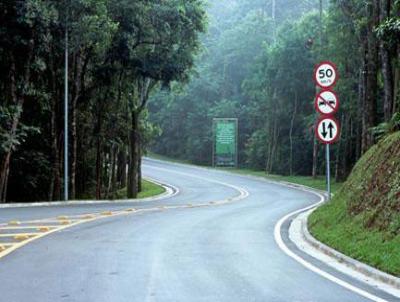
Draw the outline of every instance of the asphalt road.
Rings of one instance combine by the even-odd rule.
[[[314,203],[319,199],[315,195],[283,186],[228,173],[147,160],[144,166],[145,175],[178,187],[180,191],[176,196],[159,201],[136,204],[134,208],[153,208],[162,205],[173,205],[202,204],[238,197],[239,193],[234,187],[238,187],[247,191],[250,196],[229,204],[166,210],[111,217],[81,224],[63,230],[34,241],[0,259],[0,302],[51,302],[62,301],[103,302],[168,301],[172,302],[209,301],[312,302],[348,302],[371,301],[310,271],[281,251],[274,239],[274,228],[277,222],[288,213]],[[5,209],[0,209],[0,223],[14,219],[25,220],[91,213],[107,210],[122,210],[133,206],[124,204]],[[394,298],[340,274],[297,251],[287,239],[286,229],[283,229],[283,237],[289,247],[308,261],[364,291],[388,301],[396,301]]]

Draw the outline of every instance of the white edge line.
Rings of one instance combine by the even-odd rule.
[[[328,280],[337,284],[355,293],[372,301],[381,302],[388,302],[388,301],[367,292],[359,288],[328,273],[308,262],[290,250],[285,244],[282,238],[281,233],[282,225],[291,217],[301,213],[308,210],[315,208],[324,203],[325,198],[322,194],[309,190],[305,190],[308,192],[317,195],[321,199],[315,204],[307,207],[293,212],[288,214],[278,221],[274,229],[274,237],[276,242],[281,250],[286,254],[308,269],[317,274]]]
[[[320,269],[305,260],[291,251],[285,244],[281,236],[281,229],[286,220],[295,215],[317,207],[325,202],[325,197],[311,188],[301,185],[296,185],[289,183],[256,177],[249,177],[245,175],[238,174],[227,171],[221,171],[223,172],[239,176],[248,177],[248,178],[263,181],[274,184],[291,188],[291,189],[303,191],[316,195],[321,199],[318,202],[310,206],[300,209],[288,214],[280,220],[279,220],[274,229],[274,234],[275,240],[281,250],[286,254],[301,264],[308,269],[333,282],[341,286],[370,300],[378,302],[388,302],[388,301],[367,292]],[[194,167],[203,170],[213,170],[207,168],[191,165],[172,162],[166,162],[173,165],[187,167]],[[149,161],[164,162],[160,160],[147,158]],[[233,186],[223,183],[219,183],[224,185]]]

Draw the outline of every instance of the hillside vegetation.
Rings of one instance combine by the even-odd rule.
[[[350,256],[370,264],[395,275],[400,276],[400,131],[385,138],[367,152],[360,160],[355,167],[349,178],[338,193],[333,199],[331,203],[325,205],[314,212],[309,221],[311,232],[318,239]]]

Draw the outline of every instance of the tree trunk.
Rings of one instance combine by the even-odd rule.
[[[344,133],[346,130],[344,121],[345,119],[345,117],[343,113],[341,120],[342,130],[340,134],[340,138],[338,143],[336,151],[335,166],[335,181],[338,182],[342,179],[343,171],[342,169],[343,165],[343,160],[341,160],[341,152],[343,144]],[[346,156],[345,154],[344,158]]]
[[[270,118],[268,122],[269,123],[267,131],[269,134],[269,139],[266,143],[268,147],[267,150],[266,158],[265,169],[266,174],[268,174],[270,173],[269,169],[272,153],[272,144],[273,130],[272,121]]]
[[[353,118],[348,117],[346,121],[346,130],[345,147],[344,156],[343,173],[344,179],[347,179],[351,169],[352,163],[354,159],[356,154],[355,152],[357,148],[356,146],[358,145],[357,140],[354,140],[355,130],[354,132],[355,125],[354,127]]]
[[[126,151],[126,147],[124,146],[123,145],[122,150],[119,150],[118,159],[118,163],[117,178],[118,188],[122,188],[126,187],[127,166]]]
[[[61,196],[61,183],[60,176],[61,178],[60,163],[58,143],[57,118],[56,114],[57,110],[57,102],[54,98],[52,101],[51,124],[51,136],[52,148],[51,146],[52,152],[52,182],[50,190],[50,200],[60,200]]]
[[[112,156],[111,175],[111,198],[114,199],[116,190],[116,168],[117,164],[118,150],[116,146],[113,146],[112,151]]]
[[[100,200],[102,196],[102,168],[101,170],[102,162],[102,151],[101,153],[102,145],[101,138],[102,118],[102,114],[100,109],[97,113],[97,127],[96,131],[97,135],[96,148],[96,200]]]
[[[400,81],[400,69],[396,68],[395,67],[394,78],[395,83],[394,86],[394,101],[392,111],[392,115],[394,115],[397,111],[398,105],[399,86],[398,82]]]
[[[392,115],[399,111],[399,105],[400,87],[400,68],[396,66],[394,69],[394,101],[392,111]],[[400,48],[398,45],[397,50],[397,57],[400,58]]]
[[[318,158],[319,144],[315,134],[315,132],[318,130],[314,129],[313,142],[313,159],[312,172],[312,176],[315,180],[317,178],[318,174]]]
[[[357,110],[356,129],[355,128],[356,136],[356,141],[355,152],[356,160],[357,160],[361,157],[362,153],[362,143],[364,139],[363,136],[363,113],[361,110]],[[363,108],[364,104],[365,94],[365,62],[363,62],[363,67],[360,69],[359,74],[358,96],[358,100],[357,102],[358,108]]]
[[[142,192],[142,147],[143,146],[139,146],[138,167],[138,192]],[[141,145],[141,143],[139,144]]]
[[[374,33],[375,28],[379,23],[379,0],[373,0],[368,9],[368,16],[369,21],[368,26],[367,49],[366,58],[367,66],[365,100],[363,111],[363,138],[362,153],[365,153],[374,143],[374,139],[370,129],[376,125],[376,110],[377,106],[376,103],[377,95],[378,55],[378,44],[375,32]]]
[[[273,133],[272,145],[270,158],[268,170],[270,174],[271,172],[272,174],[275,161],[277,150],[278,141],[279,133],[278,122],[278,118],[275,116],[274,120]]]
[[[0,199],[6,201],[7,199],[7,193],[8,185],[7,187],[8,182],[10,167],[9,165],[6,172],[5,180],[4,191],[3,190],[1,197],[0,195]]]
[[[71,200],[76,198],[76,185],[77,163],[77,144],[78,140],[77,131],[77,108],[78,100],[81,94],[82,87],[82,83],[83,63],[81,51],[78,51],[74,57],[74,76],[73,95],[71,103],[71,143],[72,147],[71,154],[71,174],[70,179],[71,185],[70,196]]]
[[[8,181],[9,169],[10,164],[11,150],[8,150],[1,163],[0,182],[0,199],[1,197],[0,203],[5,203],[6,201],[7,194],[6,193],[8,185]]]
[[[382,66],[382,73],[384,84],[384,99],[383,103],[384,119],[386,123],[391,119],[394,102],[394,98],[393,94],[394,92],[393,73],[393,69],[391,57],[387,46],[386,46],[384,41],[380,41],[380,46]],[[384,22],[388,18],[390,14],[390,10],[391,2],[390,0],[380,0],[381,7],[380,14],[380,22]]]
[[[113,198],[115,190],[114,191],[115,185],[115,177],[116,157],[116,152],[115,147],[113,144],[110,148],[109,153],[108,172],[108,178],[107,193],[106,195],[108,199]]]
[[[123,155],[123,167],[121,181],[121,187],[123,188],[127,186],[128,172],[128,152],[129,146],[125,147],[124,146]]]
[[[50,135],[51,133],[51,150],[52,172],[52,177],[49,190],[49,201],[57,201],[61,199],[61,177],[60,152],[58,142],[57,114],[58,112],[58,100],[59,96],[57,92],[56,68],[53,55],[54,49],[51,48],[49,56],[50,70],[50,86],[52,91],[51,106],[51,116],[50,120],[51,128]]]
[[[290,175],[293,175],[293,136],[294,124],[297,112],[297,107],[298,99],[297,92],[295,92],[294,107],[291,121],[290,130],[290,136],[289,134],[290,142],[290,158],[289,162],[290,166]]]
[[[127,192],[128,194],[127,199],[133,199],[137,198],[138,190],[138,156],[139,158],[138,145],[139,117],[137,112],[134,109],[131,113],[131,128],[129,138],[129,158],[128,179]]]
[[[98,135],[97,139],[96,148],[96,198],[97,200],[101,200],[102,196],[102,170],[101,168],[102,164],[101,143],[101,139]]]
[[[18,91],[17,75],[16,64],[14,56],[11,54],[10,80],[11,94],[12,99],[16,109],[16,111],[13,116],[10,131],[9,129],[10,142],[9,146],[0,162],[0,203],[6,202],[6,195],[8,184],[8,179],[11,156],[14,146],[13,141],[16,135],[23,109],[23,105],[25,100],[25,95],[27,91],[27,87],[30,81],[30,73],[31,63],[33,55],[33,42],[31,42],[29,46],[28,58],[24,70],[23,84],[22,92],[20,94]]]

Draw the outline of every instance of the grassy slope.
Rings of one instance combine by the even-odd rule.
[[[138,199],[150,197],[159,195],[165,192],[165,189],[161,186],[151,182],[144,180],[142,182],[142,190],[143,191],[138,194]],[[117,192],[116,200],[117,199],[126,199],[127,189],[125,188]]]
[[[323,206],[312,214],[309,221],[310,231],[317,239],[350,256],[394,275],[400,276],[400,133],[396,133],[384,139],[370,150],[357,164],[348,180],[334,198],[332,202]]]

